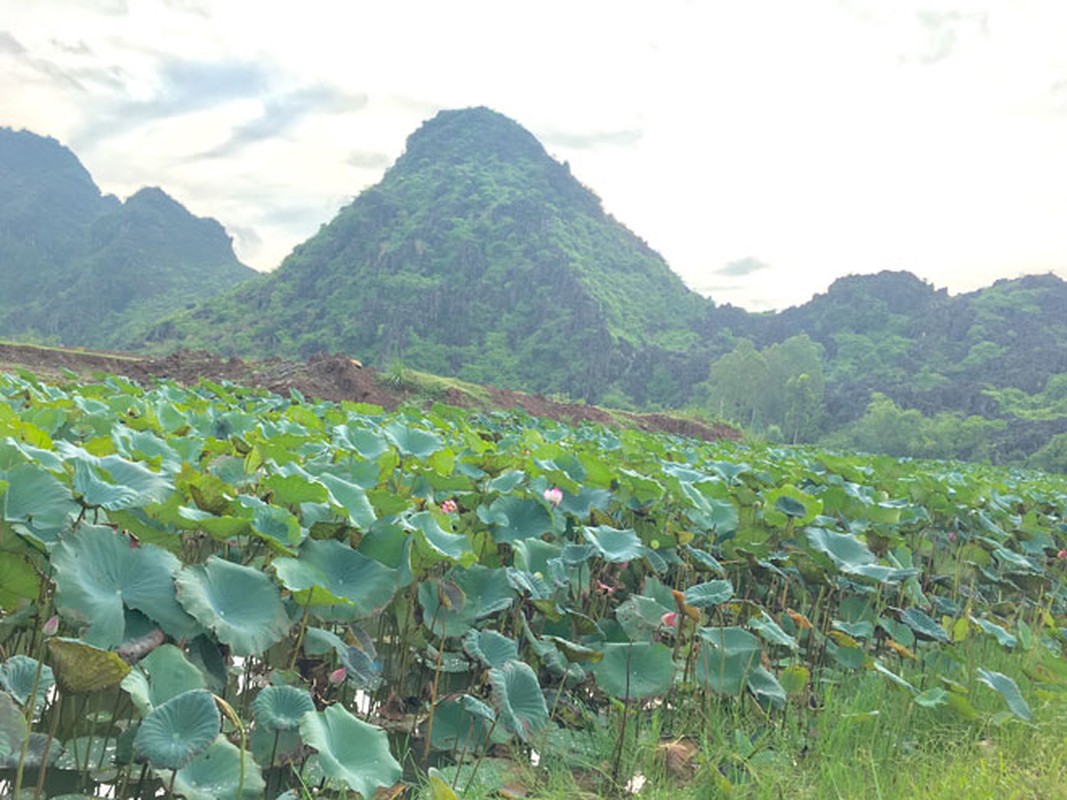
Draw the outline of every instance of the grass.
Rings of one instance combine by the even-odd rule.
[[[1012,716],[998,692],[965,677],[967,666],[960,663],[943,675],[961,680],[978,718],[968,721],[944,707],[929,709],[915,704],[912,694],[869,668],[836,675],[835,682],[815,687],[808,697],[795,697],[786,709],[766,715],[749,697],[739,701],[715,697],[707,706],[698,696],[667,698],[665,703],[636,715],[632,710],[617,783],[612,782],[612,763],[620,720],[619,707],[604,718],[596,733],[584,740],[590,752],[583,756],[573,740],[544,744],[539,766],[529,766],[525,754],[515,754],[510,761],[498,760],[460,796],[472,800],[522,788],[528,797],[543,800],[632,796],[654,800],[706,800],[723,797],[751,800],[850,798],[959,800],[975,798],[1067,798],[1067,682],[1035,683],[1026,676],[1055,658],[1039,642],[1028,652],[1007,652],[987,637],[960,644],[965,659],[1013,677],[1031,703],[1032,724]],[[942,685],[932,664],[905,670],[905,677],[920,689]],[[639,774],[643,783],[636,793],[627,782]],[[460,787],[465,785],[469,771],[461,774]]]

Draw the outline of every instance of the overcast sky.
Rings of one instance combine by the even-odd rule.
[[[268,270],[382,173],[402,152],[406,136],[441,109],[486,105],[525,125],[603,201],[606,209],[661,253],[691,287],[721,302],[758,310],[798,305],[844,274],[904,268],[951,292],[974,289],[1004,277],[1052,271],[1067,278],[1067,2],[1056,0],[945,2],[902,0],[536,0],[419,0],[266,2],[259,0],[0,0],[0,124],[51,135],[73,148],[104,191],[125,197],[145,185],[159,185],[198,215],[219,218],[234,238],[239,258]]]

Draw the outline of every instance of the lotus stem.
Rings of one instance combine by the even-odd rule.
[[[61,714],[63,701],[63,693],[57,690],[57,699],[54,705],[54,712],[51,721],[49,731],[42,754],[34,796],[35,800],[38,800],[43,791],[47,769],[47,759],[51,744],[55,736]],[[16,789],[14,797],[18,798],[18,783],[16,783]]]

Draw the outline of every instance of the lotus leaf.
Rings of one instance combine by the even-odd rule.
[[[553,517],[543,503],[533,499],[508,495],[496,499],[489,507],[490,520],[494,520],[490,526],[493,538],[497,543],[511,543],[519,540],[539,538],[543,534],[553,530]]]
[[[331,705],[322,712],[309,711],[304,715],[300,725],[301,736],[308,745],[318,750],[320,767],[327,778],[340,781],[364,797],[372,797],[377,786],[391,786],[401,777],[402,769],[390,752],[385,732],[381,729],[363,722],[339,705]]]
[[[645,552],[645,548],[635,531],[617,529],[607,526],[583,527],[583,534],[587,541],[594,546],[602,558],[609,562],[615,563],[629,561],[641,558]]]
[[[733,627],[701,628],[699,632],[702,642],[696,662],[696,678],[699,685],[722,694],[737,695],[746,685],[753,669],[759,665],[760,646],[756,637],[741,628]]]
[[[14,610],[21,604],[38,597],[40,590],[40,579],[32,564],[25,558],[13,552],[0,552],[0,610],[9,612]]]
[[[542,691],[536,675],[528,664],[518,661],[508,661],[503,666],[489,670],[489,681],[492,688],[491,697],[501,723],[505,729],[517,735],[525,742],[548,724],[548,711]]]
[[[8,522],[32,522],[34,528],[54,534],[62,528],[69,514],[77,512],[78,507],[72,498],[70,489],[43,468],[27,463],[16,465],[0,474],[0,478],[9,484],[7,491],[0,498],[3,511],[3,519]]]
[[[58,609],[64,614],[90,623],[83,635],[86,642],[105,648],[118,646],[127,638],[125,608],[140,610],[173,636],[183,638],[196,632],[196,623],[177,602],[174,579],[181,566],[176,556],[152,544],[131,549],[130,539],[110,527],[81,525],[76,535],[64,535],[53,555]]]
[[[518,660],[518,643],[514,640],[492,630],[486,630],[480,631],[472,629],[464,636],[463,646],[467,654],[487,667],[502,667],[507,660]]]
[[[397,449],[401,456],[405,458],[412,457],[419,459],[425,459],[445,446],[442,440],[435,434],[397,421],[386,425],[383,429],[383,433]]]
[[[699,608],[707,608],[721,604],[733,597],[734,591],[732,584],[727,580],[714,580],[689,587],[684,593],[685,602],[689,605]]]
[[[220,737],[202,753],[178,771],[174,777],[174,790],[189,800],[241,800],[262,795],[266,787],[260,770],[247,752],[242,751],[232,743]]]
[[[257,726],[262,726],[270,730],[293,730],[298,729],[304,714],[316,708],[308,691],[291,686],[268,686],[261,690],[253,703]]]
[[[341,542],[333,540],[317,541],[309,538],[301,547],[299,558],[276,558],[273,565],[283,585],[293,593],[299,605],[351,605],[356,616],[366,616],[387,605],[398,587],[398,571],[385,566]]]
[[[1013,679],[999,672],[988,671],[980,667],[977,671],[977,679],[982,683],[998,692],[1005,700],[1012,714],[1027,722],[1033,722],[1033,716],[1029,706],[1019,690],[1018,686]]]
[[[163,644],[143,658],[122,681],[122,688],[128,692],[135,705],[142,714],[146,714],[156,707],[187,691],[205,688],[204,674],[187,659],[182,651],[172,644]]]
[[[142,721],[134,740],[134,751],[157,769],[179,769],[187,765],[198,755],[206,750],[217,739],[221,726],[221,716],[213,696],[204,689],[194,689],[178,695],[152,710]]]
[[[177,579],[178,597],[184,608],[203,625],[215,632],[220,641],[231,646],[236,655],[258,655],[285,636],[289,628],[289,621],[277,588],[268,576],[258,570],[240,565],[212,556],[205,564],[187,567],[180,572]]]
[[[9,693],[21,705],[26,706],[36,682],[36,697],[35,708],[44,703],[52,686],[55,682],[53,671],[49,666],[41,664],[35,659],[22,654],[16,654],[5,661],[0,668],[0,686]]]
[[[422,534],[422,538],[432,551],[452,561],[468,561],[474,557],[469,540],[463,534],[454,534],[444,531],[430,512],[423,512],[414,513],[408,520],[411,526]]]
[[[640,642],[636,643],[610,643],[603,646],[603,658],[592,667],[598,686],[608,694],[622,700],[641,700],[665,694],[670,688],[674,673],[674,665],[670,648],[661,643]]]
[[[48,648],[54,663],[56,678],[61,689],[69,693],[92,692],[118,685],[131,672],[131,667],[114,652],[104,650],[78,640],[60,637],[53,637],[48,640]]]

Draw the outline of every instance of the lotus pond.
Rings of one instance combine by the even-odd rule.
[[[333,796],[525,796],[549,763],[581,774],[590,797],[625,792],[638,766],[661,765],[663,781],[697,781],[723,794],[758,784],[762,764],[804,757],[808,741],[851,723],[824,720],[836,687],[871,685],[898,707],[887,750],[908,748],[914,727],[969,732],[1033,724],[1036,707],[1062,698],[1066,683],[1067,482],[1061,477],[976,466],[712,443],[589,425],[574,427],[510,413],[479,414],[443,406],[386,413],[377,407],[313,402],[220,384],[141,386],[118,377],[60,386],[21,372],[0,378],[0,793],[207,798]],[[795,753],[766,745],[768,732],[796,733]],[[713,728],[728,746],[709,751],[693,732]],[[880,709],[856,707],[843,716],[876,726]]]

